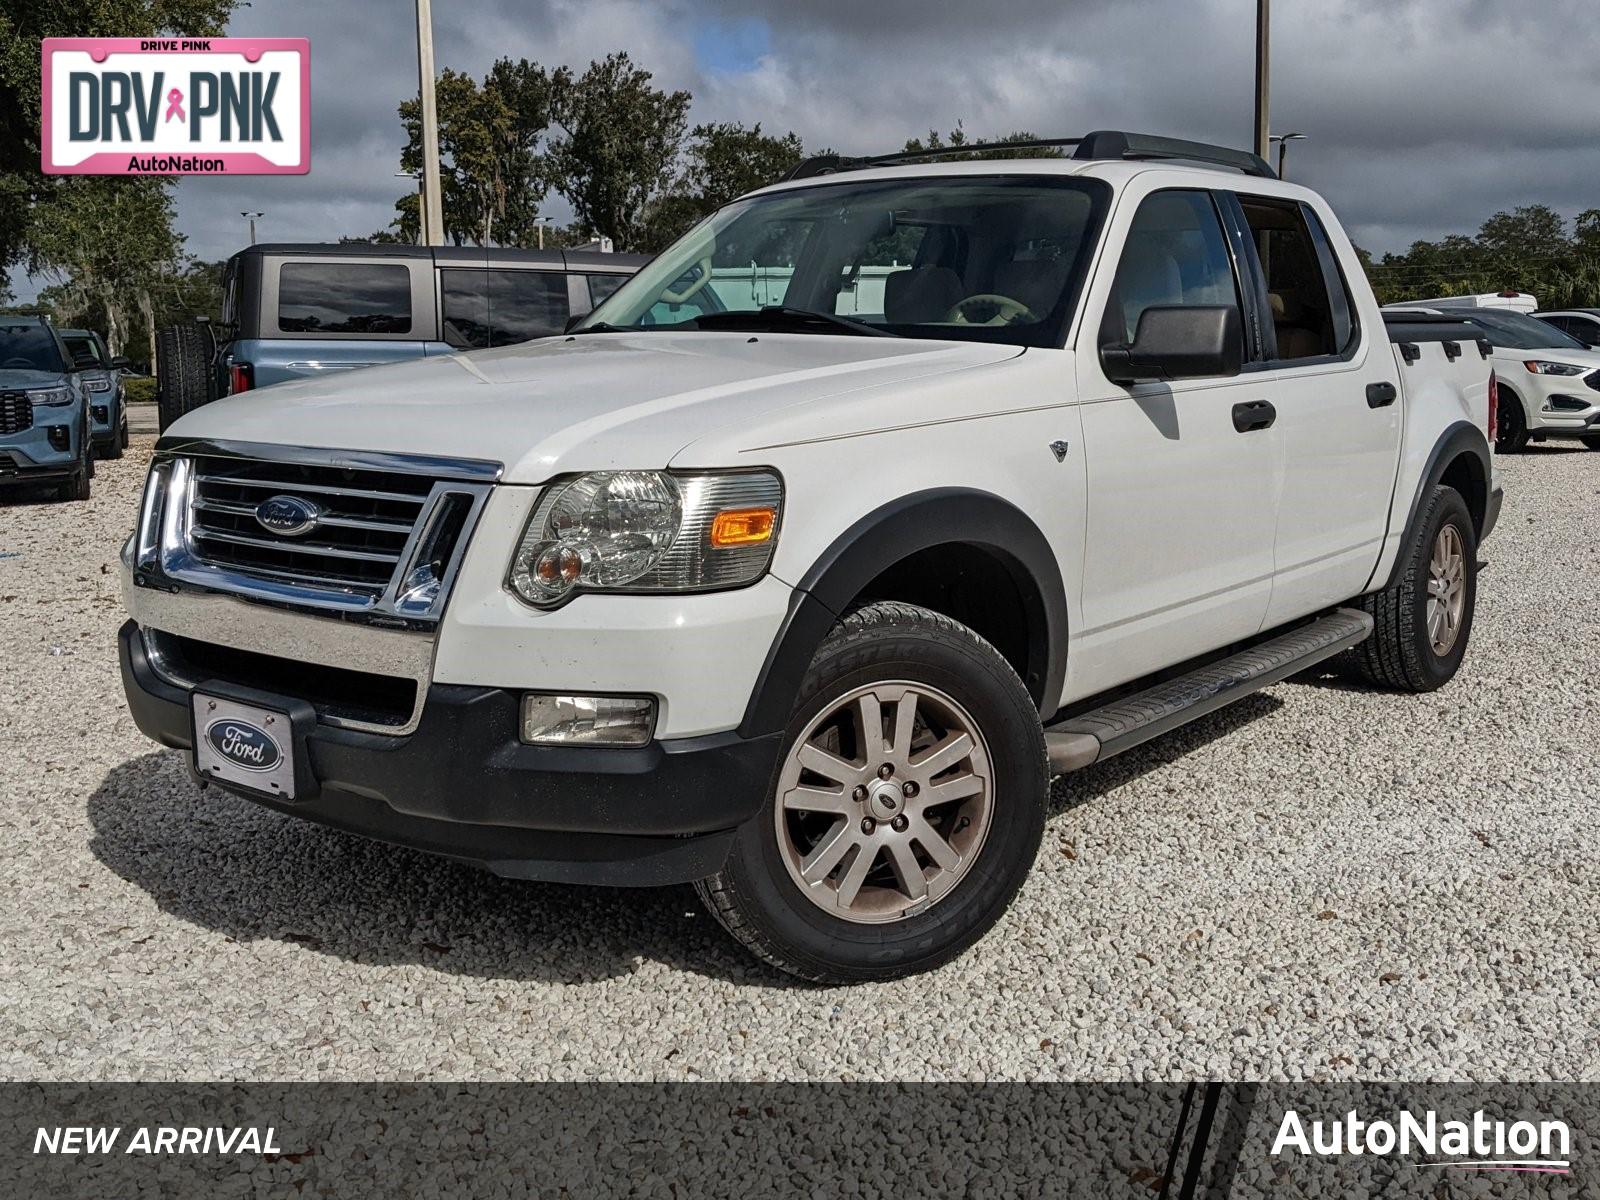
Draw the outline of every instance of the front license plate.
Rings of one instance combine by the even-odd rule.
[[[294,799],[294,745],[291,719],[284,713],[198,692],[193,694],[196,763],[199,774],[277,797]]]

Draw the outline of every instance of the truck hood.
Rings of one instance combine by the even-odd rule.
[[[0,369],[0,390],[30,390],[61,386],[66,383],[66,378],[61,374],[49,371],[26,369]]]
[[[274,386],[216,402],[188,414],[169,428],[167,436],[480,459],[503,463],[507,482],[536,483],[568,471],[666,467],[685,448],[712,431],[740,424],[756,429],[765,414],[846,392],[899,383],[1012,358],[1023,352],[1013,345],[840,335],[662,331],[559,337],[468,354],[440,356]]]

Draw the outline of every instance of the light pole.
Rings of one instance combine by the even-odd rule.
[[[538,249],[543,251],[545,242],[545,229],[555,218],[548,216],[534,218],[537,229],[538,241]]]
[[[438,245],[444,242],[440,178],[437,110],[431,12],[431,0],[416,0],[418,36],[419,84],[419,108],[423,165],[422,243],[428,245]]]
[[[241,211],[240,215],[249,221],[249,241],[252,246],[256,243],[256,219],[264,216],[264,212],[255,212]]]
[[[1278,143],[1278,166],[1277,171],[1280,179],[1286,179],[1286,156],[1288,143],[1293,140],[1304,140],[1308,135],[1298,132],[1293,132],[1280,135],[1271,135],[1270,140]]]
[[[1270,152],[1269,140],[1270,50],[1269,46],[1270,0],[1257,0],[1255,95],[1255,153],[1265,160]]]

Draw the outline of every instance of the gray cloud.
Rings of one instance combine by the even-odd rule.
[[[696,120],[740,120],[800,132],[809,146],[864,152],[897,147],[907,136],[961,122],[974,135],[1026,128],[1055,136],[1119,126],[1245,145],[1251,132],[1254,0],[1011,0],[1007,3],[935,0],[435,0],[438,65],[480,73],[502,54],[580,66],[614,49],[626,49],[665,85],[694,92]],[[1569,215],[1600,204],[1600,142],[1593,125],[1600,80],[1592,0],[1508,4],[1494,0],[1279,0],[1274,13],[1274,127],[1311,135],[1291,150],[1290,174],[1327,194],[1359,242],[1375,250],[1401,249],[1414,239],[1473,229],[1492,212],[1519,204],[1546,202]],[[261,0],[238,14],[232,33],[310,36],[313,62],[313,172],[307,177],[184,180],[179,187],[180,225],[194,254],[226,256],[244,240],[240,210],[263,211],[261,237],[319,241],[383,228],[406,181],[394,179],[401,141],[396,105],[416,88],[413,7],[405,0]]]

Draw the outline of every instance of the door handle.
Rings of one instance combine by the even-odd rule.
[[[1233,424],[1236,431],[1242,433],[1269,428],[1276,420],[1276,409],[1270,402],[1263,400],[1257,401],[1240,403],[1233,406],[1232,415]]]
[[[1366,385],[1366,400],[1369,408],[1375,409],[1388,406],[1394,403],[1398,396],[1398,391],[1394,384],[1387,382],[1380,382]]]

